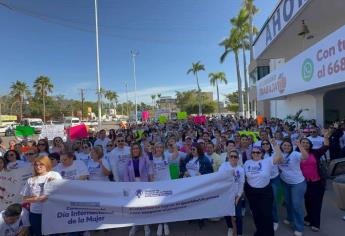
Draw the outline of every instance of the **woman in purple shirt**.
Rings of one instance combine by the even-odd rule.
[[[127,182],[148,182],[152,181],[153,171],[152,164],[147,156],[143,154],[142,148],[140,144],[136,143],[134,143],[131,147],[130,154],[131,152],[131,159],[129,160],[127,165],[124,171],[124,181]],[[137,226],[133,226],[129,232],[129,236],[134,236],[137,230]],[[145,236],[149,236],[150,234],[150,230],[149,225],[144,225]]]

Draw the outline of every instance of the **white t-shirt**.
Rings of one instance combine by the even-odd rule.
[[[318,149],[322,147],[323,145],[324,138],[320,136],[315,137],[309,136],[310,137],[306,137],[312,142],[313,146],[313,149]]]
[[[200,165],[200,164],[197,157],[193,157],[186,165],[186,168],[190,176],[192,177],[196,176],[199,171]]]
[[[279,170],[278,165],[275,165],[274,163],[271,174],[271,179],[272,179],[276,178],[279,174]],[[275,155],[274,151],[270,156],[269,153],[265,153],[264,158],[264,159],[267,158],[273,158]]]
[[[88,176],[89,174],[87,167],[82,161],[78,160],[74,160],[71,166],[65,167],[60,162],[56,167],[56,171],[60,173],[63,179],[76,180],[77,180],[81,177],[79,176]]]
[[[273,159],[271,158],[266,158],[266,159],[255,161],[251,159],[246,161],[244,165],[244,169],[247,179],[248,184],[252,187],[255,188],[263,188],[267,186],[270,182],[270,178],[273,166]]]
[[[125,170],[127,167],[128,162],[130,159],[130,149],[127,145],[123,148],[116,148],[111,151],[107,156],[109,157],[108,159],[111,170],[114,176],[114,180],[117,181],[124,182],[124,176]]]
[[[290,155],[283,153],[283,158],[282,163],[278,165],[281,172],[280,176],[283,181],[288,184],[297,184],[303,182],[305,178],[304,177],[301,170],[300,165],[302,153],[295,151],[293,151]]]
[[[85,153],[83,152],[79,152],[81,153],[77,153],[76,156],[76,160],[78,160],[83,161],[86,166],[91,158],[90,155],[90,154]]]
[[[164,153],[164,155],[166,159],[169,162],[167,163],[179,164],[181,159],[183,160],[186,156],[187,154],[183,152],[178,151],[178,153],[177,158],[173,160],[172,155],[173,157],[173,153],[168,151],[167,149]]]
[[[154,156],[152,161],[153,165],[154,181],[158,181],[169,180],[171,179],[170,174],[169,165],[167,160],[162,157],[156,157]]]
[[[14,224],[9,224],[11,225],[6,224],[4,220],[4,212],[6,211],[1,211],[0,214],[0,235],[3,236],[15,236],[25,227],[30,227],[29,215],[28,211],[24,208],[22,208],[22,211],[20,217]]]
[[[87,164],[89,175],[89,180],[100,181],[109,181],[109,178],[103,174],[101,165],[97,162],[92,159],[91,158],[88,162],[88,166]],[[108,163],[108,161],[103,158],[102,159],[102,163],[107,170],[110,171],[111,169]]]
[[[106,147],[108,143],[110,140],[110,139],[106,137],[104,140],[100,139],[98,139],[95,141],[94,146],[98,146],[99,145],[103,147],[103,151],[106,152]]]
[[[41,176],[35,176],[28,179],[22,190],[20,194],[23,196],[27,197],[36,196],[40,196],[45,194],[44,189],[45,184],[50,181],[48,180],[51,179],[62,179],[61,175],[55,171],[51,171],[46,174],[47,175]],[[30,210],[32,213],[41,214],[42,212],[42,203],[36,202],[38,203],[31,203],[30,206]]]
[[[237,165],[236,167],[231,166],[230,162],[224,162],[219,168],[218,172],[232,172],[235,184],[237,185],[237,192],[236,196],[240,196],[242,195],[245,181],[245,175],[244,170],[241,166]]]
[[[30,164],[30,163],[22,161],[23,160],[16,160],[16,162],[9,162],[7,165],[7,169],[16,169],[24,167]]]
[[[261,147],[262,140],[257,140],[259,141],[255,142],[253,146],[256,147]]]

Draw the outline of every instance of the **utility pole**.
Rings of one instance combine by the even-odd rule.
[[[80,89],[81,101],[81,120],[83,120],[83,116],[84,106],[84,93],[85,89]]]
[[[135,101],[135,119],[136,123],[138,122],[138,118],[137,101],[137,93],[136,76],[136,70],[135,57],[140,54],[139,53],[133,50],[132,49],[131,53],[133,65],[133,73],[134,85]]]
[[[98,130],[101,130],[102,124],[101,125],[102,119],[101,121],[102,113],[101,108],[102,110],[101,103],[101,88],[100,75],[99,56],[99,41],[98,36],[99,38],[98,29],[98,9],[97,0],[94,0],[95,19],[96,41],[96,57],[97,75],[97,86],[98,102],[97,100],[98,106]]]
[[[125,86],[126,98],[126,110],[128,118],[129,118],[129,114],[130,116],[129,112],[129,108],[128,93],[128,89],[127,82],[125,82]]]

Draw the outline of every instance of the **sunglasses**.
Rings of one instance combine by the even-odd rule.
[[[197,149],[195,148],[193,148],[192,151],[197,151]]]
[[[261,151],[252,151],[252,154],[261,154]]]
[[[262,143],[262,145],[269,145],[269,143]]]
[[[35,153],[27,153],[26,155],[32,156],[30,155],[35,155]]]
[[[121,143],[126,141],[122,140],[118,140],[117,142]]]
[[[237,155],[231,155],[228,157],[235,159],[239,158],[238,157]]]
[[[38,143],[39,146],[45,146],[45,144],[43,143]]]

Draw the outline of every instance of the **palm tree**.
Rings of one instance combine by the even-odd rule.
[[[199,115],[203,114],[202,113],[201,98],[201,89],[199,83],[198,72],[201,71],[205,71],[205,66],[198,61],[197,63],[192,63],[192,68],[190,68],[187,72],[187,74],[193,73],[196,78],[198,90],[198,99],[199,111]]]
[[[20,104],[20,120],[22,120],[23,116],[23,109],[24,97],[26,96],[30,96],[31,92],[30,93],[29,86],[24,82],[22,82],[17,80],[14,84],[13,82],[10,88],[11,89],[10,93]]]
[[[115,113],[115,117],[116,115],[116,108],[115,104],[117,103],[118,99],[118,95],[115,91],[107,90],[108,91],[104,91],[104,96],[113,106]]]
[[[253,45],[254,39],[253,39],[255,32],[253,25],[253,16],[259,11],[254,4],[254,0],[243,0],[243,4],[249,15],[248,16],[249,32],[248,30],[249,35],[250,55],[250,60],[252,61],[254,60]]]
[[[227,84],[228,80],[227,82],[226,76],[224,72],[217,72],[215,73],[210,73],[209,76],[210,80],[210,84],[213,86],[216,86],[217,90],[217,95],[218,109],[218,113],[220,113],[219,95],[219,91],[218,82],[221,83]]]
[[[160,102],[161,94],[159,93],[158,92],[157,97],[159,101],[158,108],[160,108]]]
[[[239,50],[241,49],[240,34],[239,30],[235,28],[233,28],[230,33],[230,37],[223,40],[220,44],[220,46],[223,46],[225,50],[223,54],[222,54],[220,58],[220,62],[223,63],[225,59],[230,52],[233,52],[235,57],[236,68],[238,85],[239,99],[239,113],[242,114],[244,109],[243,104],[243,103],[242,82],[239,65]]]
[[[33,88],[36,90],[35,92],[37,96],[42,96],[43,106],[43,120],[45,123],[46,119],[45,120],[46,109],[45,105],[47,95],[52,92],[54,86],[51,82],[49,77],[45,76],[39,76],[34,82]]]
[[[153,107],[155,106],[155,100],[156,96],[157,95],[153,94],[151,96]]]

